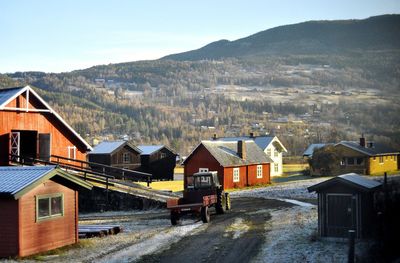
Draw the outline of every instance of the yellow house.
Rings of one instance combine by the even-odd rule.
[[[335,144],[335,148],[339,150],[343,158],[340,164],[340,173],[347,173],[354,172],[368,175],[381,174],[385,172],[390,172],[398,170],[398,157],[400,152],[384,147],[381,145],[370,142],[366,143],[365,138],[360,138],[360,142],[348,141],[343,141]]]

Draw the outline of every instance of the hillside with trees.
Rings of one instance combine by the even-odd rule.
[[[197,60],[164,59],[105,65],[65,73],[21,72],[0,76],[0,88],[28,84],[32,86],[85,138],[91,143],[95,140],[114,139],[127,134],[136,143],[163,143],[175,149],[182,155],[186,155],[203,139],[211,138],[214,133],[220,136],[236,136],[250,133],[278,135],[293,155],[301,155],[308,143],[348,140],[357,140],[361,133],[365,133],[369,139],[400,147],[400,107],[399,103],[400,73],[400,56],[399,33],[393,36],[392,41],[378,34],[383,22],[388,19],[397,23],[384,26],[392,33],[399,28],[398,16],[384,16],[359,22],[353,20],[346,22],[307,22],[296,26],[302,28],[298,36],[311,36],[315,31],[314,24],[321,24],[325,30],[347,25],[354,31],[359,29],[354,23],[368,24],[377,33],[375,44],[361,44],[369,35],[357,41],[349,39],[348,45],[352,48],[340,53],[327,49],[322,52],[312,48],[305,52],[287,52],[257,55],[257,47],[252,56],[218,58]],[[291,32],[291,26],[270,29],[280,32]],[[337,40],[340,44],[331,44],[339,49],[346,41],[342,38]],[[248,38],[257,40],[262,32]],[[316,41],[302,40],[304,44]],[[355,34],[352,39],[363,37]],[[217,42],[209,46],[219,46]],[[249,54],[253,48],[247,47]]]

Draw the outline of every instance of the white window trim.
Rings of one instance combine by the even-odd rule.
[[[70,146],[66,147],[68,148],[68,158],[71,159],[76,159],[76,146]],[[73,151],[73,156],[71,156],[71,148]],[[70,163],[70,160],[69,161]]]
[[[262,165],[257,165],[257,178],[259,179],[263,178],[263,174]]]
[[[277,173],[279,172],[279,164],[278,163],[274,163],[274,172]]]
[[[240,169],[238,168],[233,168],[233,182],[240,182]]]
[[[209,172],[209,169],[207,168],[199,168],[199,172]]]

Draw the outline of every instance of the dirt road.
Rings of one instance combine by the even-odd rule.
[[[256,198],[232,198],[232,210],[223,215],[216,215],[215,213],[211,215],[211,222],[193,234],[186,236],[178,242],[174,244],[168,249],[155,254],[147,255],[141,258],[139,262],[172,262],[176,263],[183,262],[247,262],[258,253],[265,237],[265,224],[270,218],[270,211],[293,205],[281,201]]]

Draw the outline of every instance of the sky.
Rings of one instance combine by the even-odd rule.
[[[214,41],[225,39],[232,41],[273,27],[313,20],[362,19],[377,15],[388,14],[400,14],[400,0],[336,0],[332,1],[320,0],[203,0],[199,1],[187,0],[69,0],[62,1],[45,0],[0,0],[0,73],[9,73],[21,71],[63,72],[87,68],[95,65],[157,59],[166,55],[197,49]]]

